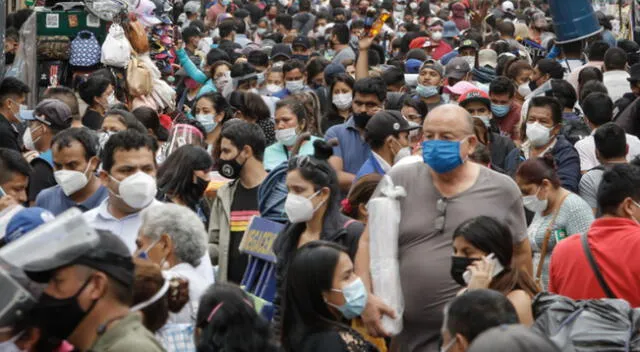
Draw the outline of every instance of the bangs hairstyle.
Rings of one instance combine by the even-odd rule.
[[[542,157],[529,159],[523,162],[518,168],[516,172],[516,176],[522,179],[525,183],[530,184],[541,185],[544,179],[548,179],[555,188],[560,187],[560,180],[557,174],[555,161],[553,156],[551,153],[547,153]]]
[[[158,188],[166,194],[180,196],[185,203],[191,206],[200,200],[201,195],[193,194],[193,179],[195,171],[207,171],[211,169],[213,165],[213,160],[209,153],[204,149],[193,145],[188,144],[180,147],[170,154],[163,164],[159,167],[157,172]]]

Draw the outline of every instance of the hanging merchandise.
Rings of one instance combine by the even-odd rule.
[[[101,55],[101,46],[93,33],[87,30],[79,31],[75,39],[71,43],[71,50],[69,62],[72,66],[90,67],[99,63]]]
[[[131,95],[135,97],[149,95],[152,90],[152,86],[153,82],[151,73],[144,62],[140,61],[136,56],[132,56],[127,67],[127,71],[126,78],[128,90]]]
[[[144,27],[140,22],[136,20],[128,21],[128,24],[125,29],[125,32],[133,50],[135,52],[140,54],[148,52],[150,50],[150,46],[147,34]]]
[[[129,61],[131,53],[131,46],[125,35],[122,27],[118,24],[112,24],[109,30],[109,32],[102,46],[101,62],[105,65],[116,67],[126,67]]]
[[[70,39],[66,36],[57,35],[55,36],[37,36],[37,51],[39,59],[48,60],[68,60],[70,53]]]

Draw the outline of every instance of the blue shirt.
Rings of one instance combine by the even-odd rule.
[[[325,140],[337,139],[339,144],[333,148],[333,152],[334,156],[341,158],[343,162],[343,171],[352,174],[356,174],[371,154],[370,148],[356,127],[352,117],[345,122],[345,123],[333,126],[325,133]]]
[[[373,154],[365,161],[365,162],[359,170],[354,181],[355,182],[361,178],[367,175],[376,173],[381,175],[385,175],[387,173],[383,169],[379,162],[378,162]]]
[[[64,193],[59,185],[57,185],[43,190],[37,196],[35,205],[50,211],[56,216],[71,208],[76,207],[84,212],[95,208],[101,204],[108,196],[108,189],[101,185],[98,190],[82,203],[77,203],[67,196]]]
[[[276,142],[265,149],[264,156],[264,168],[269,171],[272,170],[279,165],[288,160],[290,156],[288,151],[284,145],[280,142]],[[315,150],[314,151],[313,142],[316,140],[321,138],[311,136],[310,140],[303,144],[300,148],[298,155],[313,155]]]

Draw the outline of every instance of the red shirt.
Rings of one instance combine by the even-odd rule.
[[[640,261],[638,257],[640,253],[640,226],[634,220],[613,217],[596,219],[588,232],[588,242],[594,257],[606,282],[616,297],[628,301],[632,307],[640,307]],[[600,286],[594,274],[582,248],[580,234],[575,234],[559,242],[553,250],[549,270],[549,291],[574,299],[595,299],[606,298],[606,295]]]
[[[503,118],[498,118],[494,116],[500,130],[500,134],[508,137],[515,141],[521,140],[520,135],[520,125],[521,105],[512,101],[510,110],[508,114]]]
[[[445,55],[453,51],[452,47],[447,43],[443,40],[441,40],[438,45],[438,46],[433,49],[432,54],[432,58],[435,60],[439,60]]]

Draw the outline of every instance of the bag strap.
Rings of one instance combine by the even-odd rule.
[[[354,219],[350,219],[346,221],[343,226],[343,229],[347,229],[351,224],[356,222],[358,221]]]
[[[605,280],[600,270],[591,250],[589,246],[588,241],[587,232],[581,234],[581,241],[584,252],[587,259],[590,265],[592,270],[596,277],[600,286],[606,294],[608,298],[616,298],[615,294],[612,291]]]
[[[535,277],[537,282],[541,279],[544,261],[546,254],[547,254],[549,242],[551,235],[552,230],[562,205],[568,196],[569,194],[568,192],[561,200],[560,204],[555,212],[551,221],[545,232],[545,234],[541,250],[541,256],[537,268]]]

